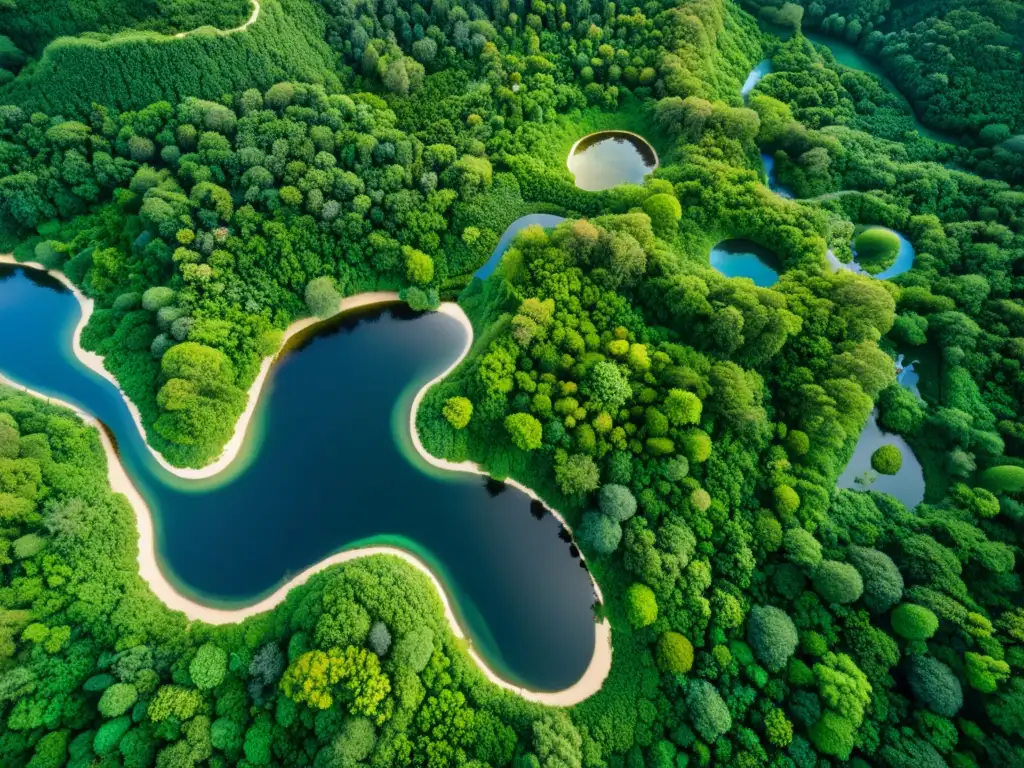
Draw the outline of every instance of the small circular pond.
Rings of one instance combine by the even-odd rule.
[[[908,239],[900,233],[884,227],[860,227],[852,244],[855,259],[848,263],[843,263],[829,250],[828,259],[833,271],[842,269],[884,280],[890,279],[909,271],[913,267],[915,256],[915,249]]]
[[[639,135],[624,131],[603,131],[583,137],[570,149],[567,165],[574,176],[576,186],[587,191],[601,191],[626,183],[641,184],[646,176],[658,167],[659,162],[657,154],[652,146]]]
[[[742,239],[734,239],[721,242],[712,249],[709,258],[711,266],[727,277],[747,277],[760,287],[769,287],[778,281],[779,275],[777,270],[778,260],[774,253],[751,241]]]

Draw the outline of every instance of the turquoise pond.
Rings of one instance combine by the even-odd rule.
[[[0,371],[19,383],[66,400],[97,416],[113,435],[127,472],[153,511],[160,567],[180,591],[205,604],[228,607],[253,603],[301,571],[337,551],[369,543],[392,544],[417,554],[436,571],[479,652],[505,677],[541,690],[560,690],[576,681],[590,662],[594,647],[593,584],[566,530],[546,509],[515,489],[479,476],[433,470],[411,449],[407,415],[416,390],[450,365],[463,348],[466,333],[455,320],[437,313],[418,314],[399,304],[352,313],[314,327],[277,360],[247,436],[247,450],[223,475],[204,481],[184,481],[163,470],[148,451],[115,387],[76,361],[70,342],[81,312],[74,296],[49,276],[15,267],[0,267]]]
[[[844,263],[840,262],[830,250],[828,257],[833,270],[843,269],[857,273],[872,276],[876,279],[885,280],[892,279],[909,271],[913,266],[916,254],[914,246],[903,234],[887,228],[882,228],[893,233],[899,238],[900,244],[898,253],[892,265],[883,271],[873,275],[869,275],[856,261],[856,251],[852,262]]]
[[[925,481],[922,467],[910,446],[902,436],[886,432],[878,423],[876,410],[870,415],[846,468],[837,482],[837,487],[863,491],[870,490],[890,494],[902,502],[908,509],[912,509],[924,499]],[[871,456],[880,446],[889,444],[894,445],[900,449],[903,459],[901,469],[894,475],[883,475],[875,472],[871,466]]]
[[[651,145],[641,137],[625,131],[603,131],[583,137],[571,148],[567,162],[568,168],[574,176],[576,186],[587,191],[599,191],[609,189],[624,183],[642,184],[646,176],[658,166],[657,154]]]
[[[760,287],[769,287],[778,281],[779,274],[773,265],[777,265],[777,259],[770,251],[749,240],[735,239],[721,242],[712,249],[709,258],[711,266],[727,277],[747,277]]]

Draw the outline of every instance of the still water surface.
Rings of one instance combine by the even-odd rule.
[[[916,252],[914,246],[904,235],[894,230],[888,230],[897,236],[900,241],[899,251],[893,264],[883,271],[872,276],[856,262],[856,253],[854,253],[854,260],[847,263],[841,263],[832,251],[828,251],[828,259],[833,271],[842,269],[882,280],[891,279],[911,270],[915,260]],[[889,229],[882,227],[878,227],[882,229]]]
[[[599,191],[609,189],[624,183],[642,184],[645,177],[658,166],[656,150],[642,138],[634,134],[622,131],[603,131],[586,136],[574,145],[570,152],[567,164],[575,179],[576,186],[586,191]]]
[[[746,277],[752,279],[755,284],[761,287],[770,287],[778,281],[779,274],[774,267],[778,263],[775,255],[766,249],[751,241],[742,239],[734,239],[721,242],[712,249],[709,258],[711,266],[727,277]]]
[[[917,132],[926,138],[945,143],[960,143],[955,136],[925,126],[918,118],[910,102],[890,79],[882,67],[862,53],[852,44],[816,32],[805,32],[805,36],[814,43],[828,48],[838,63],[845,67],[862,71],[877,77],[887,89],[898,97],[906,106],[906,111],[912,119]]]
[[[760,156],[764,169],[769,189],[782,197],[790,199],[796,197],[788,187],[778,184],[775,168],[775,156],[769,152],[762,152]],[[763,59],[750,72],[741,88],[741,93],[744,104],[748,104],[751,93],[764,77],[772,72],[772,63],[770,59]]]
[[[147,450],[117,390],[74,358],[70,340],[81,313],[75,297],[46,275],[0,265],[0,371],[21,384],[71,402],[98,417],[113,432],[126,469],[153,512],[161,568],[179,590],[204,603],[225,606],[250,604],[309,566],[339,550],[369,543],[391,543],[415,552],[435,568],[481,653],[504,676],[542,690],[559,690],[578,680],[593,653],[592,584],[559,523],[521,492],[478,477],[432,470],[410,449],[407,412],[416,389],[450,365],[464,345],[463,328],[444,314],[414,314],[402,305],[366,310],[319,326],[276,363],[250,429],[247,454],[222,476],[204,481],[184,481],[161,469]]]
[[[502,235],[494,251],[486,263],[478,269],[474,276],[482,280],[487,279],[495,270],[514,239],[523,229],[533,225],[538,225],[546,229],[554,228],[566,218],[557,215],[540,213],[526,215],[513,222]]]

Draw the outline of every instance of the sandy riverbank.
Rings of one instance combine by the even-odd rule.
[[[223,609],[201,604],[180,593],[161,571],[158,562],[152,513],[128,476],[106,432],[95,417],[68,403],[33,391],[0,375],[0,381],[72,410],[87,423],[97,428],[107,457],[109,483],[115,491],[124,494],[134,509],[139,537],[139,572],[156,596],[171,609],[181,611],[190,619],[213,624],[232,623],[269,610],[284,600],[290,590],[305,583],[314,574],[331,566],[372,555],[393,555],[411,564],[427,576],[438,591],[453,634],[470,642],[468,652],[489,681],[530,701],[555,706],[572,706],[597,692],[610,672],[612,657],[611,630],[607,621],[596,622],[594,652],[589,665],[579,680],[567,689],[552,692],[534,691],[506,681],[487,665],[458,621],[446,592],[436,574],[420,559],[405,550],[384,546],[365,547],[337,553],[311,566],[258,602],[241,608]],[[457,321],[465,331],[465,343],[456,360],[443,372],[419,389],[410,408],[409,425],[412,442],[420,456],[430,465],[445,470],[489,476],[474,462],[456,463],[434,457],[425,450],[416,428],[415,415],[426,393],[460,364],[469,352],[473,342],[472,325],[460,305],[444,302],[438,311]],[[246,410],[236,426],[235,433],[218,462],[201,470],[180,470],[170,467],[158,453],[150,449],[164,467],[182,477],[208,477],[220,472],[231,463],[243,445],[247,429],[265,381],[275,360],[276,356],[265,359],[251,389]],[[82,306],[82,317],[74,333],[73,348],[80,361],[118,387],[116,380],[102,365],[102,358],[81,348],[80,335],[93,310],[93,301],[82,294],[62,273],[50,271],[35,263],[17,263],[9,256],[0,256],[0,262],[46,271],[72,291]],[[372,292],[345,298],[340,305],[337,315],[360,307],[396,301],[399,295],[392,292]],[[323,320],[307,318],[292,324],[284,335],[286,340]],[[506,483],[519,489],[535,500],[543,502],[535,492],[513,479]],[[145,435],[137,409],[121,391],[122,395],[143,435]],[[600,588],[591,576],[595,596],[603,602]],[[551,511],[568,530],[566,522],[557,511]]]
[[[265,358],[257,375],[248,391],[246,408],[236,422],[233,434],[215,461],[201,468],[183,468],[174,466],[159,452],[150,445],[138,408],[124,392],[116,378],[104,366],[102,356],[81,347],[81,336],[95,308],[94,301],[85,295],[60,271],[50,270],[36,262],[17,262],[11,254],[0,254],[0,264],[8,264],[45,272],[58,281],[73,293],[81,308],[81,317],[73,333],[72,346],[76,358],[84,365],[107,380],[119,391],[148,450],[164,470],[180,478],[194,480],[210,478],[225,470],[239,455],[266,381],[277,355]],[[399,301],[398,293],[391,291],[362,293],[343,299],[334,316],[362,307]],[[293,336],[325,320],[318,318],[303,318],[291,324],[284,333],[281,347],[282,351]]]
[[[416,424],[416,416],[422,401],[431,388],[445,378],[460,365],[471,349],[474,337],[473,329],[468,317],[459,305],[454,303],[445,303],[437,310],[459,321],[466,331],[465,346],[456,360],[446,369],[419,389],[414,398],[409,413],[409,432],[414,448],[421,458],[433,467],[448,471],[469,473],[487,477],[491,477],[480,465],[472,461],[454,462],[439,458],[428,452],[421,441]],[[553,695],[570,694],[566,697],[576,703],[598,691],[611,670],[612,656],[611,627],[605,619],[595,623],[595,638],[594,655],[580,680],[568,689]],[[506,478],[504,483],[521,491],[532,499],[541,503],[568,531],[572,530],[563,516],[548,505],[535,491],[514,479]],[[471,647],[470,653],[493,682],[498,681]],[[591,581],[598,602],[604,602],[600,588],[591,573]],[[514,688],[528,699],[527,692]],[[568,702],[560,705],[569,706]]]

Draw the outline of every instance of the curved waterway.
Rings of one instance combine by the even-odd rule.
[[[474,277],[485,281],[495,270],[514,239],[521,231],[530,226],[537,225],[547,229],[553,228],[565,220],[565,218],[557,215],[540,213],[525,215],[513,222],[505,231],[487,262],[475,273]]]
[[[775,159],[773,155],[767,152],[761,152],[761,158],[769,189],[784,198],[791,199],[795,197],[792,191],[787,187],[778,183],[775,168]],[[766,75],[772,73],[772,63],[770,59],[763,59],[750,72],[741,88],[741,94],[744,104],[748,103],[751,92]]]
[[[593,584],[560,522],[522,492],[484,478],[430,470],[409,444],[408,413],[415,391],[457,359],[465,343],[465,329],[441,313],[416,314],[399,304],[356,311],[318,326],[296,338],[290,351],[279,359],[259,401],[242,456],[225,473],[204,481],[183,480],[162,469],[147,449],[118,390],[75,358],[70,340],[82,312],[73,294],[45,274],[0,265],[0,371],[20,384],[67,401],[98,417],[114,436],[125,469],[153,513],[159,566],[177,590],[204,604],[226,607],[252,604],[306,568],[338,551],[373,544],[388,544],[410,551],[429,564],[443,583],[464,626],[489,665],[507,679],[540,690],[560,690],[579,680],[594,652]]]
[[[744,103],[748,102],[750,93],[765,76],[772,72],[772,60],[767,58],[760,61],[748,75],[744,83],[741,88],[741,93]]]
[[[918,117],[911,103],[899,89],[880,65],[866,56],[850,43],[815,32],[803,32],[804,36],[813,43],[828,48],[838,63],[847,68],[862,71],[879,79],[885,88],[899,98],[906,107],[906,112],[911,118],[918,133],[925,137],[938,142],[956,144],[962,143],[954,136],[925,126]]]
[[[599,191],[609,189],[624,183],[642,184],[645,177],[658,167],[658,157],[653,147],[639,135],[624,131],[613,130],[590,134],[577,141],[570,150],[567,162],[568,168],[574,174],[576,186],[587,191]]]

